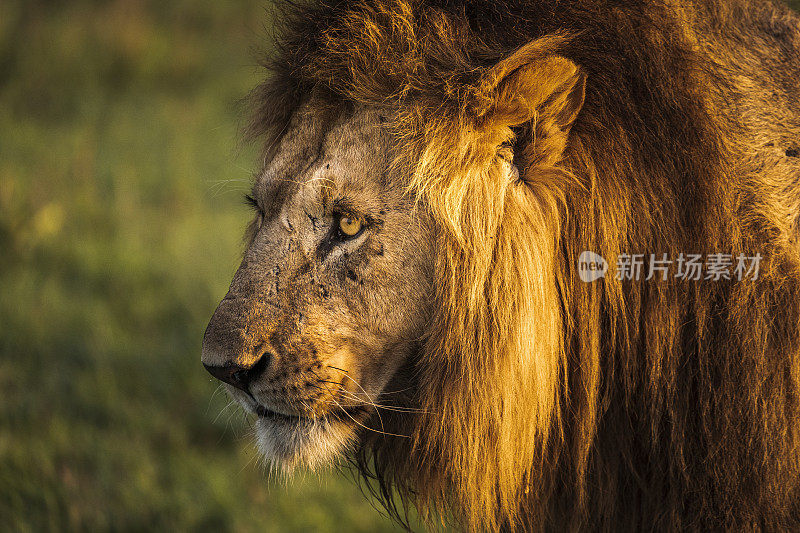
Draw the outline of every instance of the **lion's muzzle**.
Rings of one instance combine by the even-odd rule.
[[[202,363],[211,375],[230,386],[229,391],[245,408],[256,414],[273,413],[291,417],[321,417],[359,402],[360,390],[348,390],[351,381],[346,375],[358,376],[354,368],[350,373],[340,370],[347,366],[345,361],[333,354],[326,335],[321,333],[313,334],[306,328],[299,327],[298,311],[281,310],[281,306],[254,298],[226,297],[219,305],[207,327],[203,342]]]

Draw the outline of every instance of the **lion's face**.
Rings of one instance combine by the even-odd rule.
[[[312,465],[331,458],[356,439],[358,430],[376,410],[372,405],[415,348],[427,317],[433,256],[429,226],[406,192],[407,185],[390,174],[390,139],[378,110],[360,109],[333,119],[306,110],[298,112],[271,161],[257,179],[251,195],[258,213],[250,228],[248,248],[228,292],[216,310],[206,330],[201,359],[211,373],[225,382],[227,390],[246,410],[257,415],[256,432],[261,451],[278,466],[288,468],[300,463]]]

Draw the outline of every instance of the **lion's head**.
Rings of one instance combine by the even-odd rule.
[[[389,383],[419,348],[431,308],[433,258],[432,229],[425,215],[407,193],[408,182],[389,169],[391,140],[380,110],[347,106],[333,112],[310,102],[296,112],[273,157],[259,175],[249,198],[256,212],[248,234],[247,252],[228,292],[212,318],[205,335],[202,360],[212,373],[227,384],[229,392],[249,411],[259,415],[256,430],[260,448],[274,463],[285,467],[329,461],[352,444],[359,430],[381,413],[375,405],[383,395],[405,392]]]
[[[289,2],[269,79],[253,94],[257,109],[251,132],[265,141],[264,162],[249,198],[255,210],[242,263],[206,331],[202,361],[246,410],[255,414],[258,443],[269,460],[286,469],[347,458],[366,476],[377,480],[378,494],[390,509],[444,509],[470,530],[580,527],[650,529],[727,524],[791,523],[787,517],[798,488],[797,432],[800,335],[800,263],[795,228],[800,195],[790,184],[791,161],[760,162],[763,154],[746,152],[743,127],[719,94],[736,90],[714,74],[717,64],[702,53],[684,12],[669,3],[610,9],[602,2],[501,4],[397,0],[358,0],[305,5]],[[763,253],[761,277],[752,283],[606,279],[586,284],[576,274],[576,259],[589,250],[614,263],[620,254]],[[748,164],[751,181],[733,179]],[[758,181],[763,168],[777,169],[768,180]]]

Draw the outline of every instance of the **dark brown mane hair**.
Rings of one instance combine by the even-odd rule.
[[[393,109],[392,127],[397,139],[397,164],[438,225],[436,309],[424,346],[408,373],[415,387],[407,402],[422,412],[386,420],[412,439],[367,435],[352,459],[365,476],[377,479],[377,493],[398,517],[413,503],[422,513],[438,509],[470,530],[587,528],[609,530],[753,528],[800,529],[800,450],[798,441],[800,368],[800,259],[797,224],[800,190],[769,183],[746,166],[753,157],[740,116],[749,104],[730,51],[737,36],[771,19],[771,39],[794,42],[794,56],[786,68],[800,77],[800,32],[793,14],[767,3],[756,10],[745,2],[591,1],[326,0],[318,3],[283,2],[277,9],[276,48],[267,62],[269,77],[252,95],[257,109],[249,132],[273,147],[296,109],[312,95]],[[544,112],[520,123],[491,111],[499,62],[520,53],[531,61],[565,58],[580,70],[566,74],[581,89],[582,107],[568,132]],[[580,282],[575,261],[584,250],[596,252],[613,265],[620,254],[741,253],[762,256],[758,280],[660,280]],[[507,183],[498,165],[498,146],[512,144],[520,176],[519,183]],[[519,82],[556,91],[533,72]],[[791,82],[774,77],[776,90],[788,94]]]

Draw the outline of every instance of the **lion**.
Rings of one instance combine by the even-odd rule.
[[[644,1],[472,0],[340,0],[281,4],[275,48],[265,64],[269,75],[253,94],[255,111],[249,134],[263,144],[263,162],[248,199],[255,211],[241,265],[205,332],[201,361],[254,419],[258,448],[279,471],[333,463],[353,465],[386,508],[404,524],[413,506],[431,528],[440,516],[466,531],[617,530],[799,530],[800,517],[800,20],[782,4],[741,0]],[[593,281],[582,280],[580,258],[586,251],[619,268],[626,258],[642,257],[644,269],[696,254],[710,271],[693,279],[670,271],[642,277],[601,274]],[[710,268],[711,257],[760,259],[746,277]]]

